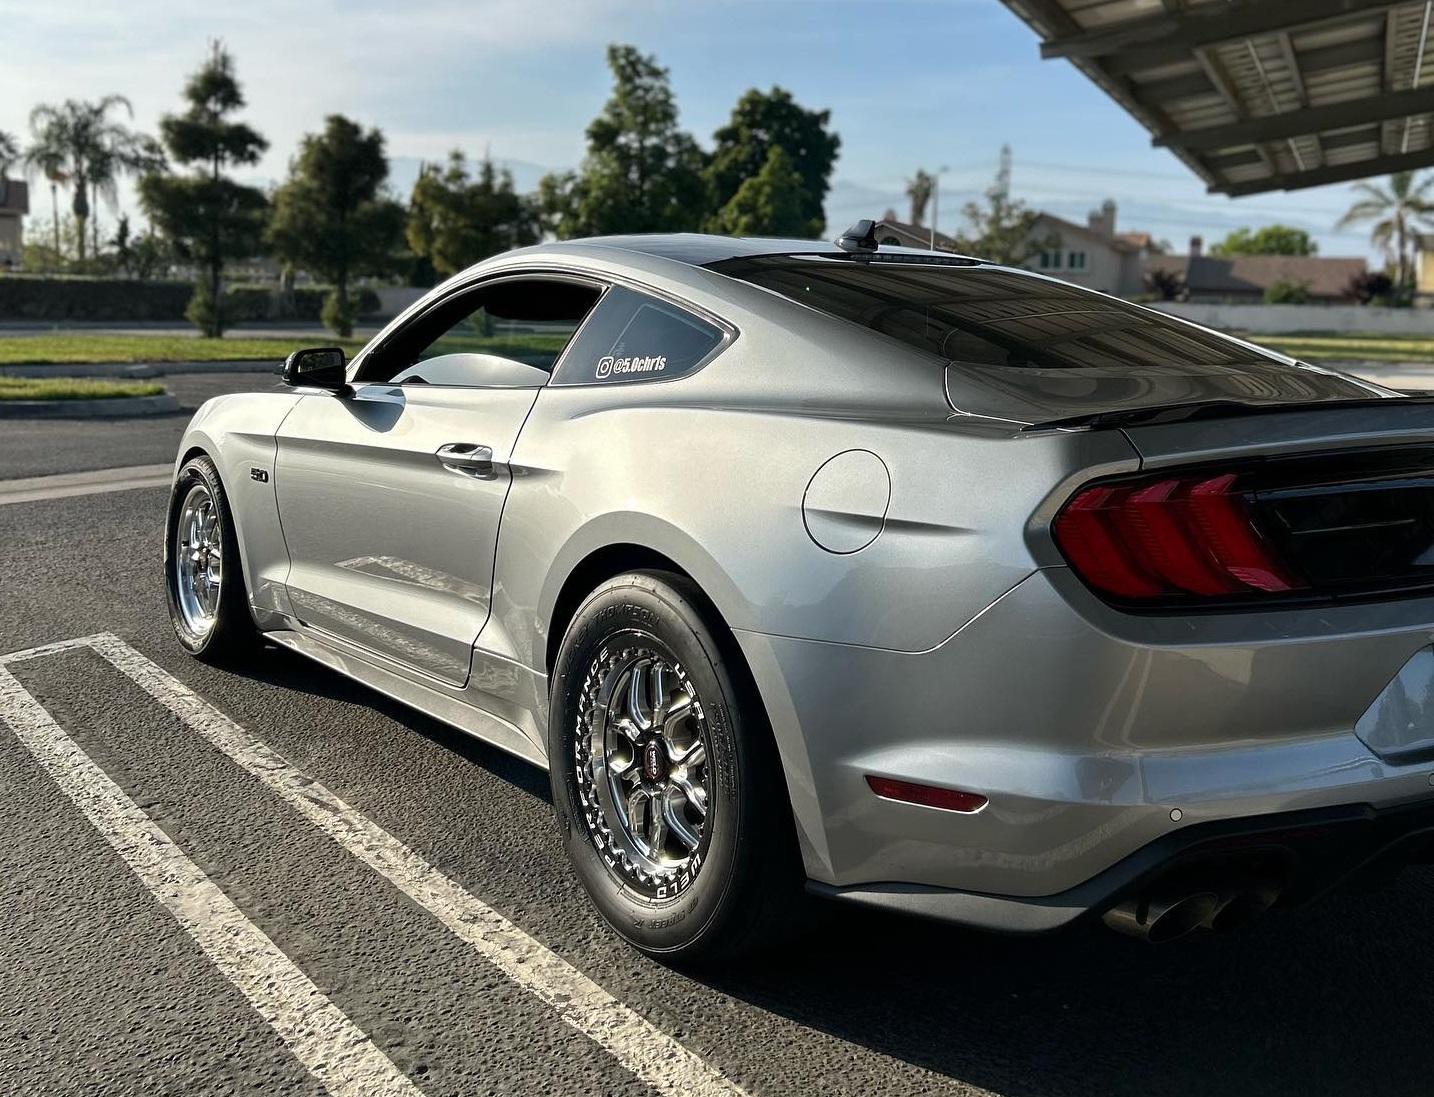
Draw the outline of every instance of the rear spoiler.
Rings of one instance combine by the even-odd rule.
[[[1051,420],[1022,427],[1022,433],[1049,430],[1095,430],[1189,422],[1283,413],[1358,408],[1381,404],[1394,399],[1399,407],[1411,404],[1434,404],[1434,394],[1425,394],[1354,399],[1260,404],[1226,400],[1198,401],[1097,412]]]

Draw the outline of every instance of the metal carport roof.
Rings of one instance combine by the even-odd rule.
[[[1211,191],[1236,196],[1336,183],[1434,164],[1434,79],[1429,79],[1434,57],[1426,58],[1432,3],[1370,0],[1002,0],[1042,37],[1042,57],[1069,59],[1151,131],[1154,145],[1169,148],[1205,180]]]

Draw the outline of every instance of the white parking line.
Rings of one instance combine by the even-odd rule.
[[[81,749],[0,662],[0,717],[143,883],[276,1032],[304,1066],[336,1097],[421,1097],[421,1093],[343,1012],[248,918]]]
[[[156,464],[7,480],[0,480],[0,505],[44,500],[151,487],[167,487],[172,479],[174,467],[170,464]]]
[[[157,665],[111,634],[101,634],[0,657],[0,665],[82,647],[92,648],[196,732],[271,789],[348,852],[395,885],[513,981],[549,1005],[567,1024],[595,1041],[642,1081],[670,1097],[739,1097],[743,1091],[713,1067],[611,995],[577,969],[425,861],[395,837],[273,751]]]

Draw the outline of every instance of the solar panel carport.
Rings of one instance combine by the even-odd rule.
[[[1236,196],[1349,181],[1434,164],[1434,57],[1426,57],[1433,4],[1371,0],[1002,0],[1040,35],[1042,57],[1069,59],[1151,131],[1154,145],[1168,148],[1205,180],[1211,191]]]

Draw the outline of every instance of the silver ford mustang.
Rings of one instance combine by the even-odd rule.
[[[1229,925],[1354,880],[1375,880],[1434,852],[1434,406],[1061,281],[952,255],[879,247],[862,222],[834,244],[685,235],[590,239],[518,250],[479,264],[427,294],[348,361],[332,347],[295,352],[280,390],[212,399],[192,419],[178,456],[164,555],[169,608],[180,643],[203,660],[239,660],[262,636],[550,770],[559,829],[579,879],[612,928],[649,954],[708,958],[772,939],[804,890],[995,930],[1030,934],[1091,917],[1152,941]]]

